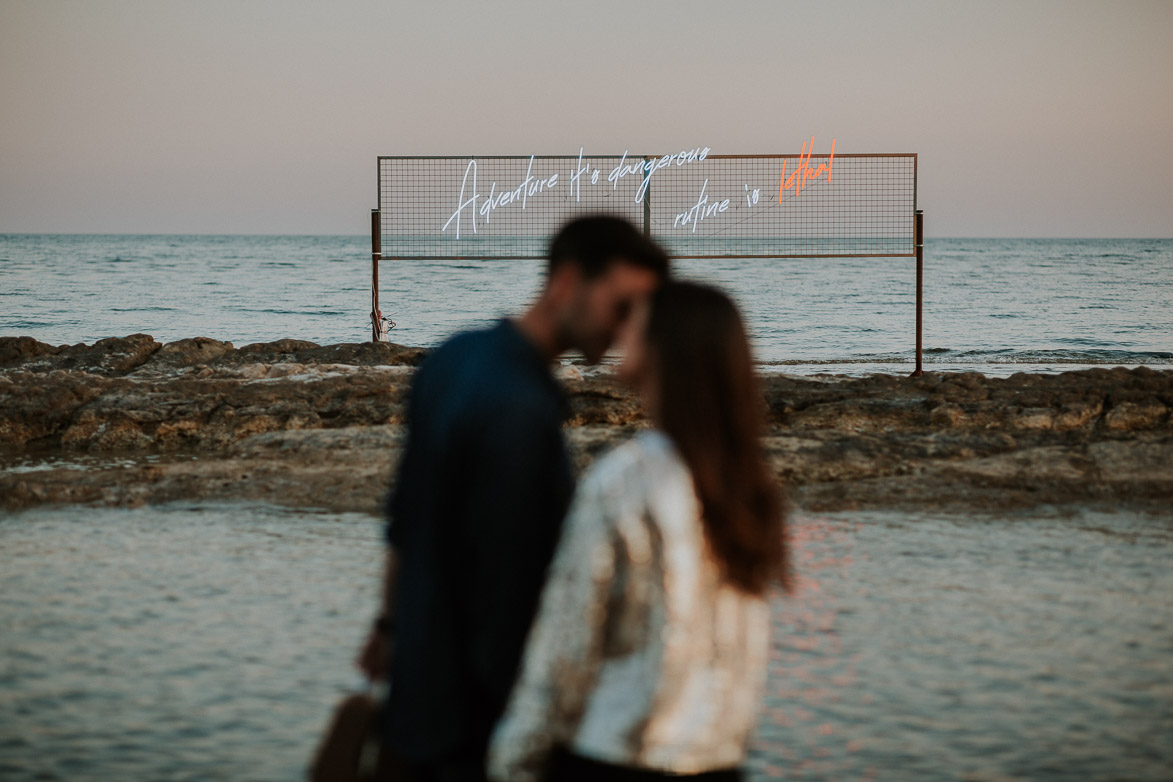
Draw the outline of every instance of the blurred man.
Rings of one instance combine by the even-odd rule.
[[[423,782],[484,779],[484,753],[491,730],[506,704],[574,484],[561,430],[566,413],[565,400],[551,372],[551,363],[566,351],[579,350],[591,364],[601,359],[636,303],[650,295],[668,273],[666,254],[624,219],[597,215],[569,222],[551,242],[546,280],[538,299],[521,318],[502,320],[490,329],[459,334],[435,350],[416,374],[409,401],[407,443],[388,504],[388,548],[383,605],[357,663],[369,677],[392,680],[385,725],[385,743],[403,762],[410,777]]]

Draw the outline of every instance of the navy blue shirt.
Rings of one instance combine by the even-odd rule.
[[[399,558],[387,739],[408,761],[422,762],[483,753],[491,731],[506,704],[574,486],[561,428],[566,415],[565,399],[545,360],[511,321],[503,320],[491,329],[458,335],[435,350],[416,373],[408,403],[408,438],[393,492],[389,495],[387,537]]]

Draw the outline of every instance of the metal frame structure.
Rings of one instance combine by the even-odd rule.
[[[911,165],[911,193],[902,181],[898,200],[906,206],[911,196],[911,215],[900,210],[883,212],[886,231],[882,241],[853,236],[837,237],[848,243],[866,245],[870,240],[880,245],[858,253],[847,250],[857,248],[830,244],[824,248],[810,246],[795,252],[779,237],[777,251],[767,247],[749,251],[720,252],[709,247],[698,251],[687,244],[674,248],[670,239],[657,235],[653,198],[672,185],[663,181],[672,175],[671,171],[650,183],[651,172],[644,172],[643,179],[630,182],[642,184],[644,195],[633,202],[641,207],[638,213],[625,215],[641,226],[645,234],[665,242],[672,257],[694,259],[748,258],[779,259],[808,258],[916,258],[916,364],[913,378],[923,373],[922,338],[923,316],[923,212],[917,204],[918,161],[916,153],[836,154],[707,155],[704,161],[721,161],[727,167],[769,165],[790,160],[824,161],[863,165],[900,157]],[[538,234],[528,235],[532,250],[518,254],[503,253],[481,246],[476,254],[463,254],[443,248],[444,252],[409,252],[406,241],[394,245],[390,252],[384,252],[384,236],[398,236],[394,231],[388,231],[390,190],[385,172],[397,165],[414,166],[447,165],[475,160],[484,165],[519,163],[532,160],[593,162],[622,160],[620,155],[577,155],[545,156],[378,156],[377,161],[378,208],[371,211],[372,263],[372,341],[387,341],[387,323],[380,312],[378,282],[380,260],[419,260],[437,258],[461,260],[542,258],[544,253],[532,249]],[[858,219],[868,205],[885,204],[882,177],[864,178],[858,188],[860,194],[855,202],[831,203],[823,210],[818,202],[802,206],[818,215],[807,220],[805,239],[820,241],[816,231],[826,222],[825,213],[842,214],[846,220]],[[622,155],[632,163],[656,161],[661,155]],[[573,216],[573,209],[557,212],[557,224]],[[606,208],[591,203],[578,210],[596,212]],[[548,238],[557,228],[552,222],[541,238]],[[721,230],[697,238],[712,241]],[[635,212],[629,199],[617,203],[626,203],[626,211]],[[783,203],[780,183],[778,205]],[[906,219],[908,234],[903,233]]]

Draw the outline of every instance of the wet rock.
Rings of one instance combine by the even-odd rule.
[[[133,377],[107,378],[79,372],[8,374],[11,384],[0,386],[0,448],[13,449],[33,445],[83,451],[139,450],[152,452],[188,448],[216,451],[252,434],[277,430],[387,424],[401,420],[409,376],[373,369],[360,373],[313,375],[311,381],[300,375],[252,378],[247,373],[231,378],[185,375],[143,379]]]
[[[644,415],[642,404],[637,395],[610,377],[584,378],[578,379],[568,378],[562,381],[567,394],[570,411],[568,424],[573,427],[604,424],[615,426],[631,425],[643,421]]]
[[[57,354],[68,346],[55,346],[40,342],[31,337],[22,336],[18,337],[0,337],[0,367],[26,362],[37,357]]]
[[[1033,407],[1021,410],[1012,416],[1012,424],[1016,429],[1037,430],[1051,430],[1054,426],[1054,412],[1048,407]]]
[[[281,339],[276,341],[261,343],[251,343],[239,349],[238,355],[242,357],[248,357],[248,360],[266,360],[271,363],[284,357],[293,355],[300,351],[320,347],[317,343],[303,340],[287,339]]]
[[[1054,429],[1059,430],[1069,430],[1084,427],[1100,416],[1103,410],[1102,400],[1094,399],[1064,403],[1054,417]]]
[[[152,369],[163,370],[208,363],[233,350],[233,343],[224,342],[205,337],[196,337],[164,344],[151,358],[148,367]]]
[[[123,374],[140,366],[162,346],[149,335],[143,334],[135,334],[124,338],[110,338],[97,341],[89,348],[82,346],[68,349],[62,353],[68,363],[62,368],[107,375]]]
[[[404,403],[421,350],[385,344],[321,346],[291,339],[236,348],[229,343],[198,337],[161,346],[145,334],[88,345],[52,347],[26,338],[0,339],[0,468],[30,448],[46,454],[91,454],[108,466],[0,473],[0,507],[10,508],[50,502],[142,503],[187,499],[250,499],[342,509],[377,509],[401,446]],[[771,376],[760,379],[769,430],[763,444],[771,466],[799,505],[813,509],[877,506],[1003,508],[1098,499],[1132,503],[1173,497],[1173,373],[1141,368],[989,378],[973,373],[905,377]],[[571,414],[567,433],[576,465],[584,469],[599,453],[648,426],[639,398],[605,373],[573,366],[557,373],[567,392]]]
[[[1104,418],[1104,424],[1108,429],[1118,431],[1130,431],[1154,428],[1166,418],[1167,410],[1163,404],[1153,399],[1147,399],[1139,402],[1121,402],[1108,411]]]
[[[352,343],[322,346],[297,352],[297,360],[309,364],[325,363],[358,366],[418,366],[427,355],[426,349],[383,342],[385,343]]]
[[[58,370],[71,370],[111,376],[124,374],[144,364],[161,346],[151,336],[144,334],[135,334],[122,338],[111,338],[100,340],[91,345],[82,344],[52,348],[41,343],[34,345],[10,346],[9,354],[23,349],[32,355],[17,356],[5,363],[5,367],[17,367],[25,371],[36,372],[50,372]]]
[[[270,366],[268,370],[265,374],[265,377],[276,378],[292,376],[305,373],[306,369],[305,364],[292,363],[287,363]]]
[[[966,414],[960,405],[952,403],[944,403],[933,408],[930,413],[930,423],[935,426],[940,427],[958,428],[963,425],[966,419]]]
[[[19,449],[31,444],[59,445],[59,434],[70,426],[82,407],[105,392],[112,382],[104,378],[78,373],[56,371],[47,375],[25,372],[15,372],[7,375],[8,384],[0,386],[0,449]]]
[[[1087,454],[1099,472],[1099,479],[1107,483],[1128,485],[1143,484],[1158,490],[1164,486],[1166,500],[1173,501],[1173,492],[1168,492],[1171,471],[1173,467],[1173,439],[1153,440],[1115,440],[1093,443],[1087,448]]]

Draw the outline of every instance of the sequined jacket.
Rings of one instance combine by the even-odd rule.
[[[658,431],[643,433],[599,460],[582,480],[571,507],[527,643],[522,669],[505,713],[494,732],[489,755],[489,775],[497,781],[526,782],[540,779],[551,751],[558,746],[594,760],[673,773],[696,773],[740,765],[755,718],[768,655],[768,610],[765,600],[736,590],[723,580],[705,539],[691,475],[669,438]]]

